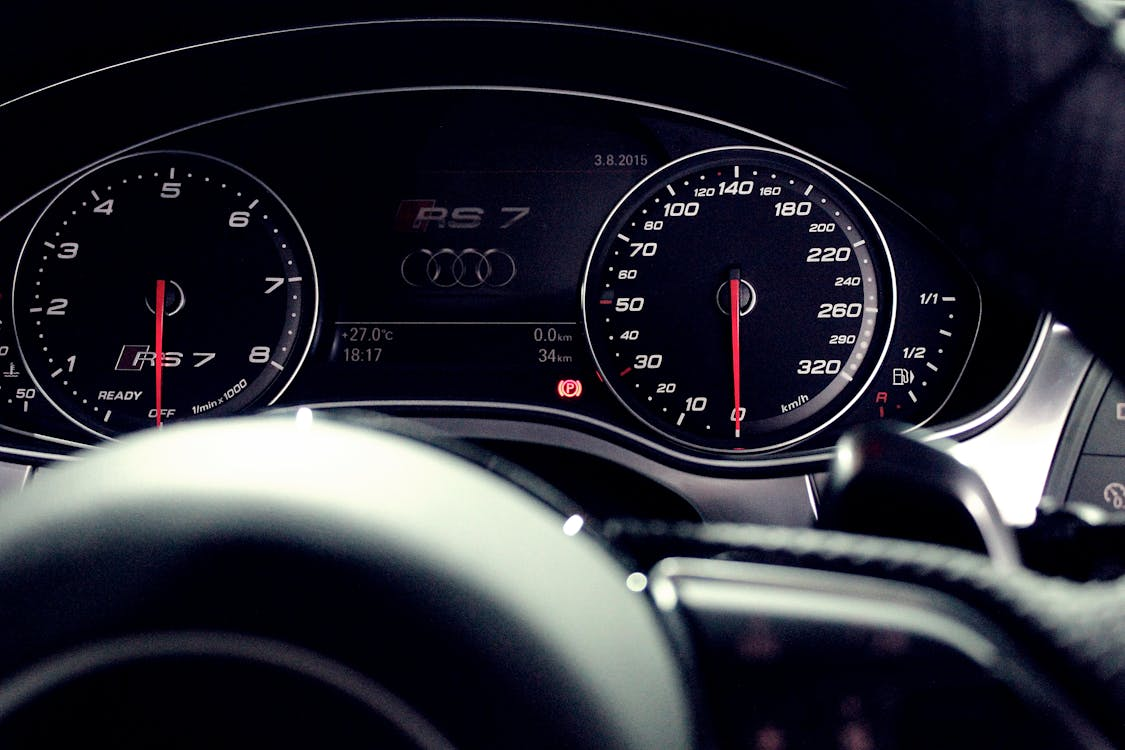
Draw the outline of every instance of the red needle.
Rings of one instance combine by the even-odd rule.
[[[163,359],[164,314],[165,308],[165,280],[160,279],[156,281],[155,310],[155,397],[156,427],[162,427],[162,381]]]
[[[740,438],[742,416],[741,409],[740,356],[740,296],[741,286],[740,273],[738,269],[733,269],[730,274],[729,288],[730,294],[731,339],[732,349],[734,404],[735,437]]]

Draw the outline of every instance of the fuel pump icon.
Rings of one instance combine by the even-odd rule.
[[[892,372],[892,384],[895,386],[902,386],[910,384],[914,382],[915,378],[913,371],[906,368],[894,368]]]

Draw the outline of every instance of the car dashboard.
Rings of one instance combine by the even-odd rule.
[[[588,23],[447,18],[312,25],[200,42],[85,70],[1,102],[0,185],[0,481],[13,491],[141,432],[236,415],[272,414],[297,422],[341,418],[482,449],[557,489],[568,523],[600,528],[647,569],[635,591],[659,580],[686,616],[700,667],[697,686],[720,746],[921,747],[964,741],[964,725],[980,748],[1006,742],[1108,746],[1020,643],[951,596],[927,591],[930,555],[887,546],[898,579],[865,583],[863,554],[809,551],[842,435],[877,422],[944,449],[980,474],[1004,526],[1024,531],[1065,503],[1094,526],[1111,525],[1125,498],[1116,421],[1122,420],[1109,373],[1050,313],[1026,306],[1003,282],[966,265],[893,186],[912,183],[911,166],[888,159],[863,98],[832,79],[773,60],[652,30],[630,31]],[[768,563],[789,540],[826,571],[741,567],[739,549],[757,549]],[[699,556],[646,560],[644,538],[656,528]],[[808,611],[788,606],[785,589],[807,595]],[[1098,450],[1085,440],[1099,431],[1112,433]],[[764,697],[755,685],[764,679],[779,690]]]
[[[156,103],[126,125],[72,139],[52,157],[34,161],[5,185],[10,207],[0,224],[12,295],[1,326],[0,418],[9,451],[41,461],[160,423],[270,409],[354,407],[424,422],[527,463],[587,502],[590,513],[808,524],[817,512],[816,476],[843,430],[880,419],[953,437],[978,436],[1014,406],[1050,335],[1051,323],[975,277],[909,211],[832,162],[834,155],[873,152],[857,103],[837,84],[775,63],[660,37],[576,26],[476,22],[472,32],[493,49],[534,48],[550,71],[509,75],[490,54],[476,58],[476,71],[412,81],[381,63],[423,43],[459,44],[458,23],[406,22],[301,31],[164,55],[84,77],[9,105],[18,128],[24,108],[40,122],[86,98],[129,97],[148,84],[225,69],[222,57],[247,44],[265,61],[294,54],[304,61],[301,79],[276,70],[267,83],[278,91],[233,101],[242,80]],[[683,75],[719,62],[750,82],[736,112],[697,91],[686,101],[653,93],[627,70],[594,76],[549,62],[579,44],[593,60],[627,43],[640,59],[659,55]],[[625,199],[667,190],[676,171],[703,202],[654,199],[653,210],[705,208],[643,234]],[[346,83],[322,49],[328,37],[363,45],[371,80]],[[727,273],[743,265],[742,351],[732,361]],[[155,369],[154,287],[167,276],[161,347],[165,365]],[[576,483],[576,464],[600,461],[599,481]],[[836,111],[845,128],[818,125],[816,111]],[[1027,524],[1033,506],[1011,504],[1008,517]],[[778,214],[731,219],[745,205]],[[614,270],[611,251],[633,265]]]

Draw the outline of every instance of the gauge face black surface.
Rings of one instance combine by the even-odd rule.
[[[90,432],[106,435],[198,416],[229,414],[275,399],[296,374],[307,352],[316,318],[317,298],[316,276],[308,245],[296,221],[278,197],[256,178],[226,162],[187,152],[152,152],[117,159],[81,176],[50,203],[24,244],[12,292],[14,322],[22,356],[37,388],[68,417]]]
[[[699,449],[735,452],[769,450],[799,441],[833,421],[860,395],[885,353],[895,310],[894,271],[880,231],[859,199],[833,176],[806,160],[767,149],[737,147],[709,150],[678,159],[645,179],[627,195],[602,228],[591,256],[583,287],[583,309],[589,342],[602,377],[626,407],[654,429]]]

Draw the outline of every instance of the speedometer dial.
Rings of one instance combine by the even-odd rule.
[[[80,427],[102,436],[194,417],[234,413],[275,399],[297,372],[308,349],[317,309],[316,275],[306,241],[294,218],[278,197],[256,178],[226,162],[188,152],[154,152],[129,156],[107,163],[76,180],[47,207],[26,241],[18,264],[13,292],[13,318],[22,355],[39,391]]]
[[[894,271],[881,232],[859,198],[835,177],[807,160],[770,149],[734,147],[705,151],[679,159],[646,178],[625,197],[602,227],[587,266],[582,303],[589,342],[602,378],[627,408],[657,431],[696,448],[719,451],[762,451],[792,444],[826,427],[860,396],[886,351],[895,310]]]

